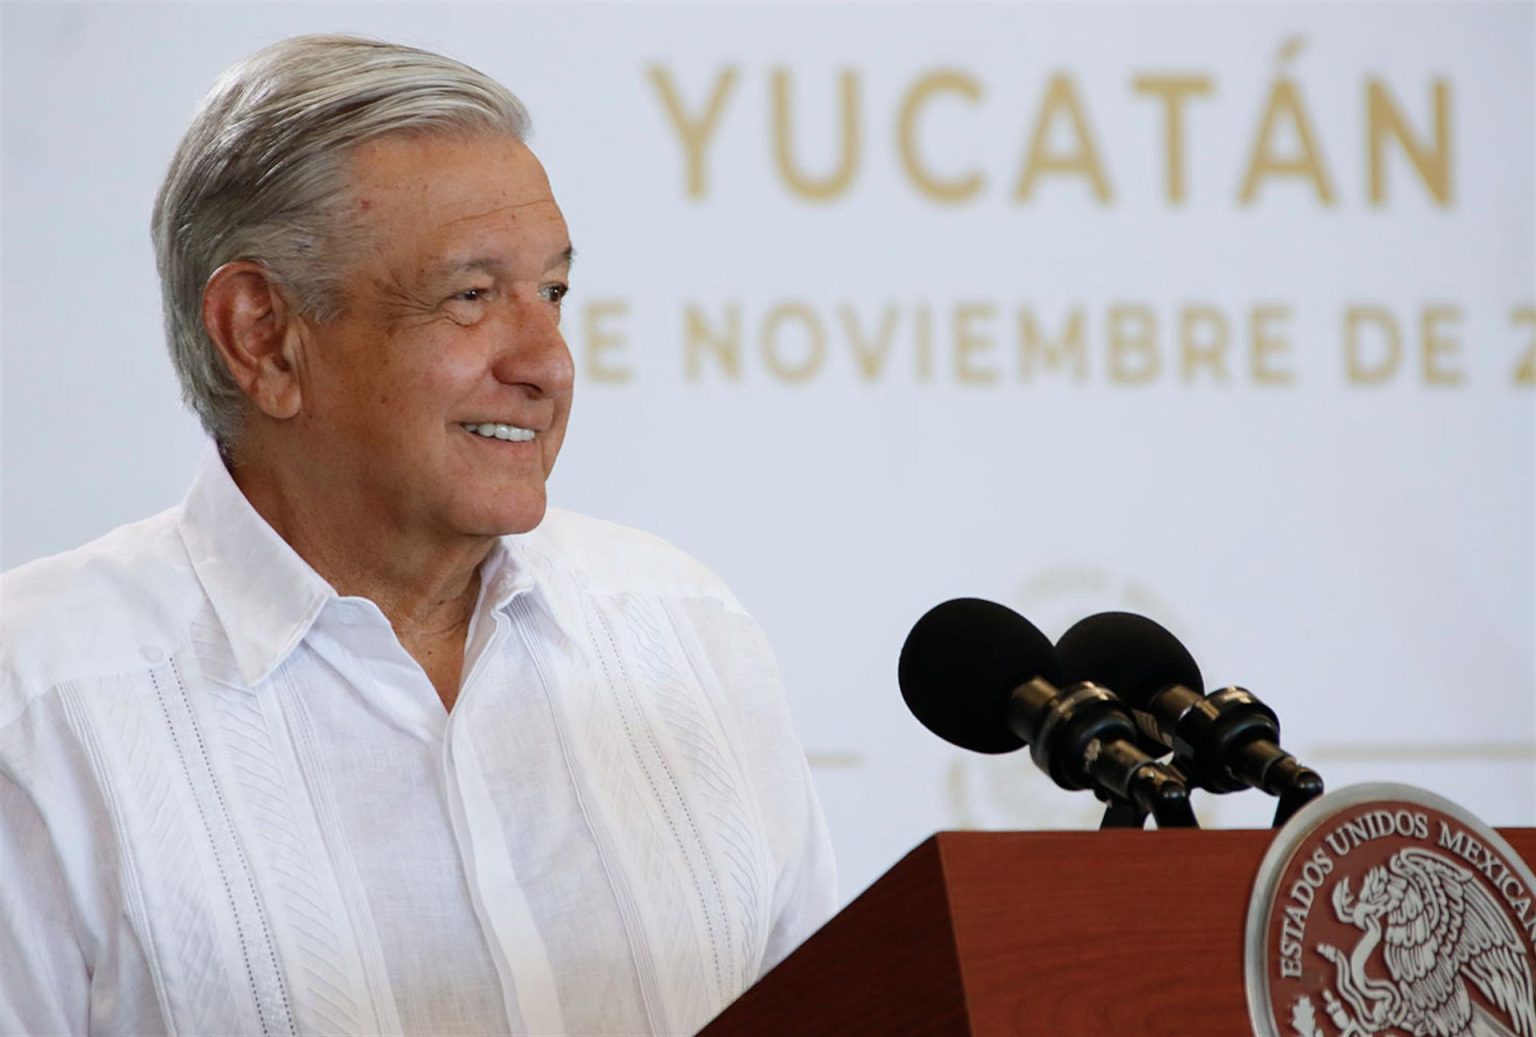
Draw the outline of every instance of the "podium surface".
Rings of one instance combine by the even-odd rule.
[[[917,847],[706,1028],[705,1037],[768,1034],[978,1035],[1235,1037],[1251,1032],[1243,980],[1246,910],[1259,865],[1275,834],[1272,830],[1110,830],[1089,832],[939,833]],[[1536,830],[1504,830],[1500,833],[1526,861],[1536,860]]]

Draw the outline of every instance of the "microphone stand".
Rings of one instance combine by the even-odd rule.
[[[1170,765],[1155,763],[1142,764],[1131,776],[1127,788],[1129,798],[1102,791],[1096,792],[1107,804],[1099,829],[1120,828],[1142,829],[1149,814],[1153,818],[1158,829],[1179,828],[1200,828],[1190,803],[1189,791],[1178,771]]]
[[[1287,784],[1280,793],[1272,825],[1273,828],[1281,828],[1297,810],[1322,794],[1324,790],[1323,780],[1315,773],[1303,767],[1297,777]]]

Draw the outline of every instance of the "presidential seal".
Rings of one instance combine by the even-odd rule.
[[[1339,790],[1307,805],[1282,829],[1261,864],[1249,906],[1246,942],[1246,986],[1254,1033],[1270,1037],[1536,1037],[1536,995],[1532,986],[1536,959],[1536,880],[1527,866],[1499,835],[1451,802],[1409,786],[1373,783]]]

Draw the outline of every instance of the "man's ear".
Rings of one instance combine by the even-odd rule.
[[[304,323],[292,310],[268,269],[255,261],[237,260],[220,266],[209,279],[203,292],[202,321],[235,383],[258,410],[270,417],[279,420],[293,417],[299,411],[302,401],[298,376],[298,354]]]

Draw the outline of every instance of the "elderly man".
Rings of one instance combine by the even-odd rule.
[[[216,443],[182,506],[6,576],[0,728],[0,1033],[681,1033],[696,1030],[827,917],[835,900],[828,841],[763,635],[714,576],[656,538],[546,508],[545,486],[571,411],[573,367],[558,326],[574,250],[542,166],[524,144],[527,115],[510,93],[480,73],[432,53],[352,38],[309,37],[276,44],[225,73],[194,119],[157,199],[153,227],[171,349],[187,397]]]

